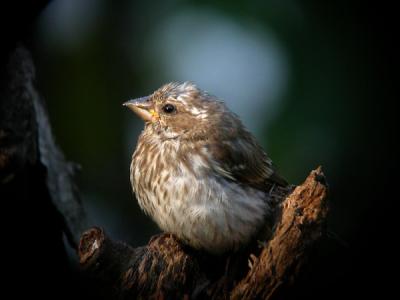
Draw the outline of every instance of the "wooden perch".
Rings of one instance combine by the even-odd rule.
[[[215,299],[279,299],[284,290],[288,289],[306,260],[308,254],[323,232],[328,208],[326,199],[327,189],[322,171],[320,167],[311,173],[302,185],[298,186],[288,195],[278,191],[274,192],[276,197],[281,197],[282,202],[280,214],[272,237],[261,250],[254,246],[242,252],[221,257],[214,257],[194,250],[181,244],[173,235],[165,234],[153,237],[146,247],[133,248],[121,242],[112,241],[101,228],[93,228],[85,232],[81,238],[79,248],[80,263],[84,270],[101,283],[106,293],[118,299],[200,299],[204,298]],[[245,265],[250,264],[250,268]]]

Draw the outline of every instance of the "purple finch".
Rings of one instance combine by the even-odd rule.
[[[271,161],[253,136],[244,126],[237,115],[231,112],[223,102],[201,90],[190,82],[166,84],[148,96],[123,103],[145,121],[145,127],[139,138],[130,169],[130,180],[140,206],[158,225],[162,230],[172,233],[185,243],[195,248],[216,254],[237,250],[250,242],[273,218],[275,204],[269,192],[274,185],[284,186],[288,184],[275,172]]]

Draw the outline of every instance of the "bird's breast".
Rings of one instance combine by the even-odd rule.
[[[137,148],[133,156],[131,167],[131,182],[140,206],[165,231],[173,233],[194,247],[204,249],[210,252],[219,253],[236,248],[248,241],[260,227],[264,223],[264,219],[270,212],[266,199],[267,195],[261,191],[249,188],[245,189],[239,185],[214,173],[212,169],[206,155],[188,151],[184,153],[177,151],[177,145],[160,145],[156,147],[151,144],[140,144]]]

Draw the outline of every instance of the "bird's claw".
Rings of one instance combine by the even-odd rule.
[[[254,265],[258,262],[258,256],[257,258],[254,254],[250,254],[248,261],[248,265],[250,269],[252,269]]]
[[[270,187],[269,195],[271,196],[276,186],[276,185],[274,182],[271,188]]]

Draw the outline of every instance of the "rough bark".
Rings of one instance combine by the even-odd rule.
[[[42,202],[48,201],[50,206],[55,206],[54,215],[60,218],[62,229],[72,246],[76,247],[81,234],[87,227],[85,214],[81,204],[80,197],[73,178],[76,167],[73,163],[68,162],[56,144],[52,133],[44,103],[34,85],[35,77],[35,68],[29,51],[22,46],[18,46],[15,50],[10,53],[5,68],[2,73],[2,83],[0,91],[0,188],[2,200],[37,203],[38,208]],[[36,188],[41,190],[42,195],[31,193],[22,197],[18,193],[22,190],[29,190],[24,179],[30,184],[36,182]],[[43,198],[38,201],[38,197]]]
[[[6,259],[2,270],[7,274],[4,286],[9,290],[6,294],[11,293],[14,298],[27,298],[21,295],[29,291],[30,296],[40,296],[40,298],[61,299],[68,299],[74,296],[77,290],[84,291],[76,281],[77,277],[70,265],[66,249],[70,247],[63,242],[65,236],[71,247],[76,250],[81,233],[88,228],[86,218],[74,180],[75,165],[67,161],[55,142],[43,100],[35,88],[35,68],[29,51],[19,43],[14,48],[12,43],[6,45],[7,51],[1,51],[0,66],[0,181],[1,221],[0,232],[5,245],[3,255]],[[26,280],[21,279],[21,272],[26,272]],[[22,280],[24,288],[20,289]]]
[[[183,245],[173,235],[165,234],[153,237],[146,247],[133,248],[121,242],[112,241],[101,228],[93,228],[85,232],[81,239],[79,249],[80,262],[84,270],[101,282],[108,295],[122,299],[197,299],[201,298],[218,299],[279,299],[291,285],[304,264],[315,243],[323,233],[328,208],[326,199],[327,189],[321,167],[311,172],[306,181],[287,195],[283,191],[275,190],[274,195],[283,200],[273,235],[261,248],[253,245],[239,253],[233,253],[218,257],[195,251]]]
[[[300,269],[305,262],[307,257],[307,253],[321,235],[323,231],[327,213],[327,203],[326,199],[327,191],[323,174],[320,168],[311,172],[311,173],[303,184],[299,186],[287,197],[283,203],[281,218],[276,227],[274,235],[257,259],[253,267],[232,291],[231,296],[232,299],[252,299],[256,298],[271,299],[276,299],[282,290],[293,282]]]

